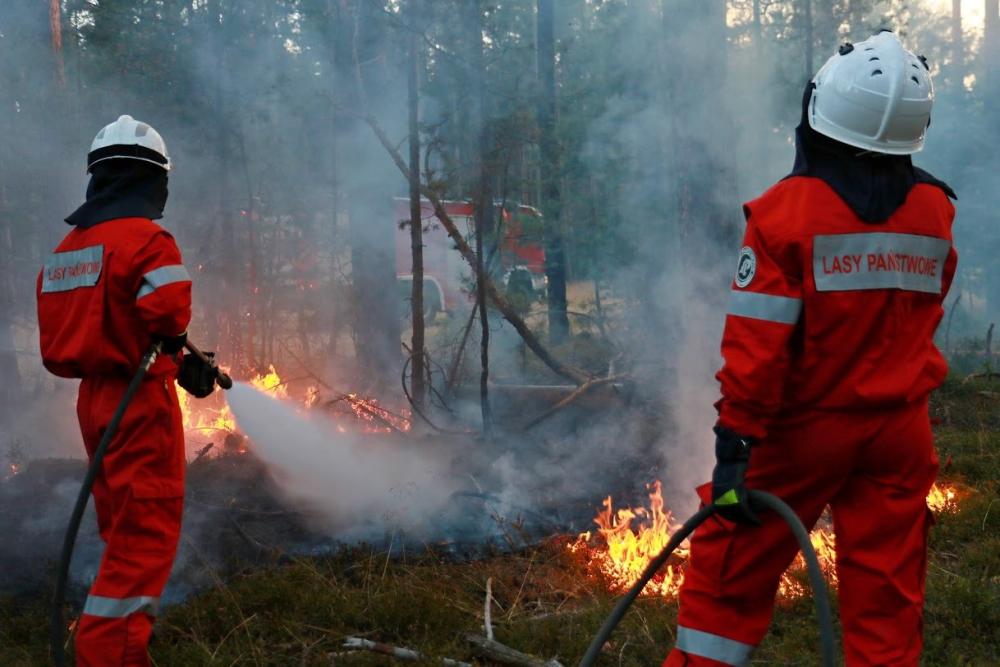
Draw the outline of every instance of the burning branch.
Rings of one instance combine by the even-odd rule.
[[[302,368],[307,377],[314,380],[320,385],[334,393],[335,397],[323,403],[327,408],[342,401],[347,403],[356,415],[381,424],[392,431],[402,433],[409,430],[409,421],[407,417],[395,413],[381,406],[360,397],[353,393],[343,392],[335,388],[317,374],[285,343],[281,342],[283,348]]]

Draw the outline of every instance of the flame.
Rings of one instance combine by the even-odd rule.
[[[236,429],[235,420],[228,406],[224,401],[220,405],[219,399],[204,399],[195,403],[187,392],[178,387],[177,392],[185,434],[190,438],[199,441],[209,440],[220,433],[233,433]]]
[[[6,477],[3,479],[10,479],[20,473],[22,467],[19,463],[13,462],[8,465],[8,469]]]
[[[219,436],[243,436],[238,431],[235,419],[221,392],[217,392],[211,397],[195,401],[183,390],[178,388],[178,397],[182,414],[185,433],[189,442],[195,449]],[[342,402],[349,408],[342,413],[353,418],[363,433],[390,433],[396,431],[407,432],[412,427],[409,413],[398,414],[381,406],[377,399],[363,397],[355,393],[348,393],[329,404]],[[265,373],[258,373],[248,381],[250,385],[281,400],[293,400],[289,395],[288,381],[282,378],[271,363]],[[301,400],[301,406],[306,410],[320,405],[321,397],[319,386],[309,386]],[[246,450],[241,440],[239,446],[221,447],[221,451],[235,451],[243,454]],[[348,431],[344,424],[339,422],[335,426],[342,432]],[[237,442],[231,438],[229,442]]]
[[[624,591],[639,578],[648,563],[664,548],[670,537],[677,528],[670,512],[664,510],[660,481],[655,481],[646,487],[649,492],[650,508],[625,508],[614,512],[611,495],[603,500],[603,508],[594,519],[603,548],[593,549],[590,545],[593,535],[589,532],[581,534],[575,542],[570,544],[570,550],[576,553],[583,552],[588,559],[588,568],[602,573],[615,590]],[[681,563],[668,563],[647,586],[643,593],[649,595],[672,596],[677,592],[683,579]],[[686,540],[675,552],[674,560],[685,560],[689,552]],[[641,524],[636,531],[632,524],[637,518]]]
[[[220,391],[211,397],[195,401],[187,392],[178,387],[177,393],[183,421],[184,430],[188,440],[194,445],[209,441],[219,435],[237,434],[237,428],[234,416]],[[270,393],[280,398],[287,398],[287,386],[271,364],[266,374],[257,374],[250,380],[250,384],[264,392]],[[244,453],[246,449],[241,447],[237,453]]]
[[[272,394],[275,398],[288,398],[288,391],[287,384],[281,378],[272,364],[268,364],[268,373],[264,374],[257,374],[250,380],[250,384],[263,392]]]
[[[612,592],[624,592],[637,581],[648,564],[663,548],[680,525],[664,507],[660,482],[656,481],[647,486],[649,493],[649,508],[639,507],[614,510],[611,497],[606,497],[594,521],[597,526],[596,536],[590,532],[582,533],[566,547],[573,553],[582,555],[589,574],[607,581]],[[642,595],[672,598],[678,593],[684,578],[684,565],[689,554],[689,545],[686,540],[675,552],[671,559],[645,588]],[[830,585],[836,587],[837,581],[835,566],[835,538],[831,522],[825,517],[813,531],[810,537],[821,569]],[[778,595],[781,599],[790,600],[809,595],[805,561],[800,552],[780,580]],[[952,486],[934,484],[927,498],[928,507],[935,512],[953,513],[958,510],[958,491]]]
[[[835,547],[835,537],[830,520],[825,520],[810,533],[810,540],[817,557],[820,568],[829,585],[835,588],[839,584],[836,572]],[[778,597],[787,600],[803,597],[809,594],[810,590],[806,573],[807,569],[805,559],[800,551],[795,557],[792,563],[782,576],[779,584]]]
[[[958,511],[958,492],[956,488],[949,486],[942,486],[936,483],[932,487],[927,497],[927,504],[932,512],[951,514]]]

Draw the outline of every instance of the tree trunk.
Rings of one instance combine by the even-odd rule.
[[[952,44],[952,67],[955,87],[961,87],[964,74],[964,65],[965,57],[964,40],[962,22],[962,0],[952,0],[951,30]]]
[[[12,414],[21,402],[22,390],[22,382],[17,361],[17,354],[13,332],[15,311],[15,288],[13,262],[14,254],[6,187],[0,182],[0,417],[7,413]],[[0,161],[0,174],[5,174],[4,164]]]
[[[56,78],[60,87],[65,87],[66,82],[62,40],[62,24],[61,5],[59,0],[50,0],[50,24],[51,38],[56,68]]]
[[[476,258],[476,284],[481,326],[481,362],[480,391],[483,432],[488,434],[492,433],[492,416],[488,393],[489,365],[489,325],[485,270],[484,239],[485,230],[492,227],[491,223],[493,207],[491,181],[491,162],[485,79],[486,75],[483,50],[481,6],[479,2],[469,2],[470,69],[473,77],[473,103],[476,108],[475,121],[478,125],[478,148],[479,184],[475,212]]]
[[[986,93],[989,106],[994,108],[1000,105],[1000,62],[1000,0],[985,0],[984,37],[982,51],[982,64],[981,69],[985,74]]]
[[[546,252],[545,269],[548,282],[547,289],[549,334],[552,341],[557,343],[565,340],[569,334],[566,288],[566,265],[561,224],[561,194],[560,185],[561,175],[558,140],[556,134],[557,96],[555,78],[555,56],[553,0],[537,0],[537,69],[540,91],[538,110],[542,189],[542,209],[544,217],[545,245]]]
[[[366,380],[368,392],[380,393],[396,385],[401,364],[401,328],[398,313],[398,291],[395,267],[395,214],[381,174],[371,166],[376,159],[357,132],[345,136],[344,153],[357,156],[361,163],[344,176],[348,203],[351,252],[351,276],[353,299],[355,355],[359,380]],[[383,54],[378,51],[360,53],[356,50],[368,45],[360,43],[366,12],[377,11],[365,3],[357,3],[354,28],[355,68],[362,59],[384,62]]]
[[[335,250],[342,241],[339,227],[343,200],[342,194],[340,164],[340,134],[343,130],[343,124],[350,121],[335,109],[331,109],[329,140],[329,155],[331,207],[329,222],[330,227],[327,241]],[[341,3],[336,0],[326,0],[325,19],[330,31],[330,37],[327,41],[329,74],[329,85],[332,97],[338,93],[340,80],[339,69],[342,63],[338,57],[338,49],[346,34],[342,27],[344,22],[340,7]],[[339,334],[342,328],[341,315],[345,310],[340,302],[344,291],[337,289],[335,266],[337,259],[331,259],[331,292],[325,305],[329,324],[329,337],[325,351],[326,363],[336,365],[339,357]]]
[[[803,6],[803,30],[805,61],[805,75],[807,80],[811,79],[815,73],[814,62],[814,33],[812,5],[812,0],[802,0]]]
[[[412,279],[411,302],[412,326],[411,335],[412,373],[412,399],[418,407],[422,408],[424,403],[425,385],[424,340],[425,334],[423,285],[424,281],[422,227],[420,184],[420,153],[418,84],[420,61],[419,37],[411,31],[409,48],[408,85],[409,157],[410,234],[412,257]],[[415,30],[419,0],[409,0],[410,20]]]
[[[753,38],[754,48],[758,56],[763,52],[762,12],[761,4],[761,0],[753,0]]]
[[[243,333],[246,320],[246,306],[240,286],[243,279],[241,268],[244,264],[243,248],[236,234],[236,223],[233,203],[235,199],[233,180],[235,171],[232,167],[236,162],[231,126],[230,97],[224,85],[224,73],[229,59],[225,36],[219,28],[218,17],[224,9],[219,2],[204,7],[203,26],[204,38],[211,41],[213,58],[216,65],[213,96],[214,121],[213,126],[218,173],[216,190],[217,194],[217,217],[220,227],[220,248],[231,257],[231,261],[219,262],[217,278],[221,284],[222,299],[212,310],[215,320],[215,327],[206,327],[206,338],[203,343],[207,349],[213,349],[235,369],[244,370],[252,353],[245,345]],[[210,260],[216,261],[214,254]]]

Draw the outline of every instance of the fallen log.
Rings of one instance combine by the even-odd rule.
[[[494,640],[479,635],[467,634],[462,637],[472,646],[474,652],[477,656],[514,667],[564,667],[554,659],[547,661],[528,654],[523,653]]]
[[[356,637],[346,637],[342,647],[348,649],[365,650],[393,657],[401,660],[414,661],[433,659],[414,650]],[[436,660],[442,664],[457,667],[474,667],[469,663],[463,662],[447,658],[439,658]]]

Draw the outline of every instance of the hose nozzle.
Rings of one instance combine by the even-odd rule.
[[[185,342],[185,348],[191,353],[213,369],[216,375],[216,382],[218,386],[225,390],[231,389],[233,385],[231,377],[219,368],[215,359],[207,355],[199,349],[189,340]]]

